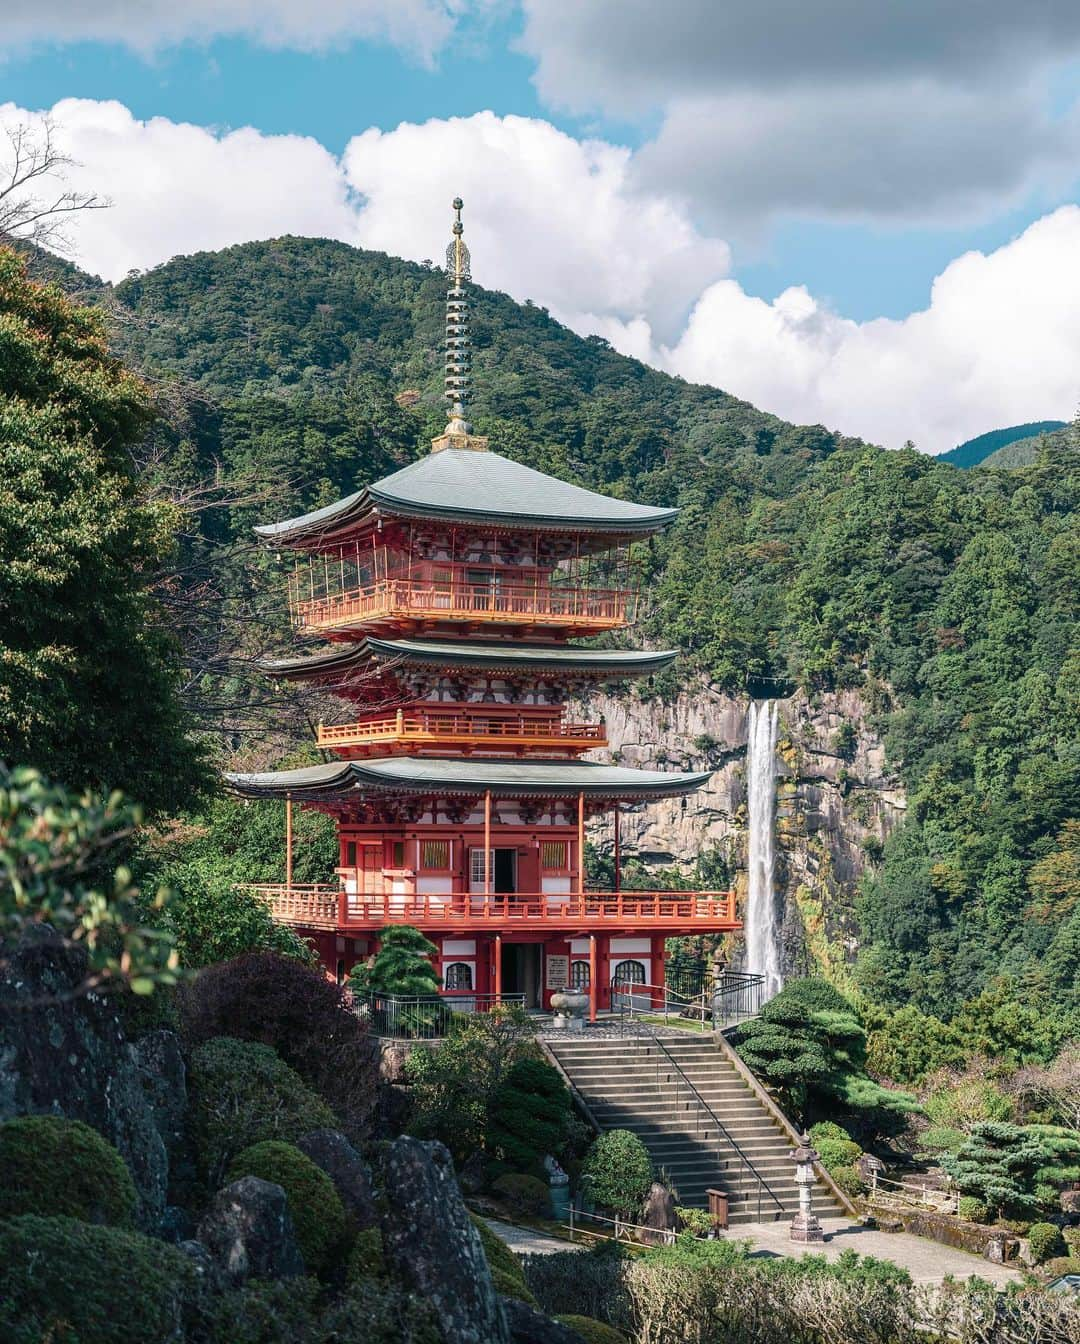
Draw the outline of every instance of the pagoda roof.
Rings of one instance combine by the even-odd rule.
[[[299,545],[357,524],[376,511],[394,516],[559,531],[589,531],[612,534],[648,534],[663,528],[677,516],[678,510],[636,504],[585,489],[492,452],[452,448],[428,454],[398,471],[330,505],[291,519],[253,529],[263,540],[281,546]]]
[[[491,670],[576,672],[611,679],[648,675],[668,667],[678,655],[672,650],[597,649],[563,644],[532,644],[515,641],[484,643],[451,640],[381,639],[369,636],[354,643],[335,645],[317,653],[295,657],[260,660],[260,669],[270,676],[293,680],[320,680],[348,674],[366,667],[371,660],[382,661],[401,660],[413,666],[457,666]]]
[[[675,797],[693,792],[707,781],[711,773],[674,773],[638,770],[583,761],[513,761],[482,759],[390,757],[367,760],[340,761],[291,770],[250,774],[229,774],[224,777],[232,789],[246,797],[291,797],[297,801],[339,801],[360,795],[415,794],[475,796],[490,790],[493,796],[509,798],[586,796],[594,799],[629,800]]]

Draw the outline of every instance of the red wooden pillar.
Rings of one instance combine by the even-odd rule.
[[[598,1002],[598,970],[597,941],[595,932],[589,934],[589,1022],[596,1022]]]
[[[293,877],[293,823],[291,794],[287,794],[285,808],[286,882],[286,890],[291,892]]]
[[[496,998],[496,1002],[501,1003],[502,989],[502,967],[501,963],[502,937],[501,933],[496,933],[494,939],[494,991]]]
[[[618,894],[621,890],[621,875],[620,810],[618,802],[615,802],[613,812],[614,836],[613,858],[614,864],[614,891]]]
[[[652,1005],[659,1008],[663,1007],[665,996],[664,986],[665,978],[666,938],[662,935],[653,935],[651,939],[651,981],[654,987],[651,998]]]
[[[584,812],[584,793],[580,792],[578,799],[577,834],[578,860],[577,886],[579,898],[582,898],[582,906],[585,887],[585,835]]]
[[[491,790],[486,790],[484,798],[484,837],[483,841],[484,849],[483,859],[484,873],[484,914],[486,918],[489,914],[492,858],[491,853]],[[496,970],[497,977],[501,977],[501,970]]]

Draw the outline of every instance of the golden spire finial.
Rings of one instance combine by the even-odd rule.
[[[471,279],[470,254],[463,240],[462,199],[456,196],[452,203],[455,217],[452,227],[452,239],[446,250],[446,270],[449,283],[447,294],[444,396],[450,402],[448,424],[442,435],[433,441],[432,447],[435,451],[449,447],[486,449],[488,441],[471,435],[471,426],[466,417],[466,408],[469,396],[471,360],[465,285]]]

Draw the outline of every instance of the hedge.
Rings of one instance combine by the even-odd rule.
[[[74,1217],[89,1223],[129,1227],[132,1222],[137,1200],[136,1190],[127,1166],[115,1148],[83,1122],[53,1116],[22,1116],[0,1125],[0,1218],[25,1214]]]

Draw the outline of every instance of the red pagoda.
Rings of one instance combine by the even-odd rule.
[[[585,753],[607,746],[604,723],[571,719],[566,708],[599,685],[652,674],[673,662],[676,653],[596,648],[569,641],[625,628],[634,621],[632,547],[669,524],[678,511],[629,503],[574,486],[492,452],[466,421],[470,366],[466,287],[471,274],[457,199],[452,241],[447,250],[446,392],[450,422],[427,456],[344,499],[303,516],[255,529],[266,545],[295,554],[288,599],[295,629],[325,642],[314,652],[262,664],[269,676],[321,686],[352,705],[351,721],[318,728],[318,743],[337,759],[309,768],[227,777],[238,794],[286,800],[286,882],[257,888],[278,918],[312,940],[329,974],[339,979],[377,949],[377,930],[395,922],[416,925],[437,945],[440,980],[448,996],[523,994],[526,1005],[545,1009],[556,989],[588,987],[592,1015],[609,1004],[612,981],[662,985],[667,937],[737,929],[734,894],[619,890],[619,808],[693,792],[709,775],[642,771],[586,760]],[[292,805],[319,809],[337,818],[340,846],[337,883],[303,887],[292,882]],[[604,813],[614,820],[615,890],[600,892],[585,883],[585,823]]]

